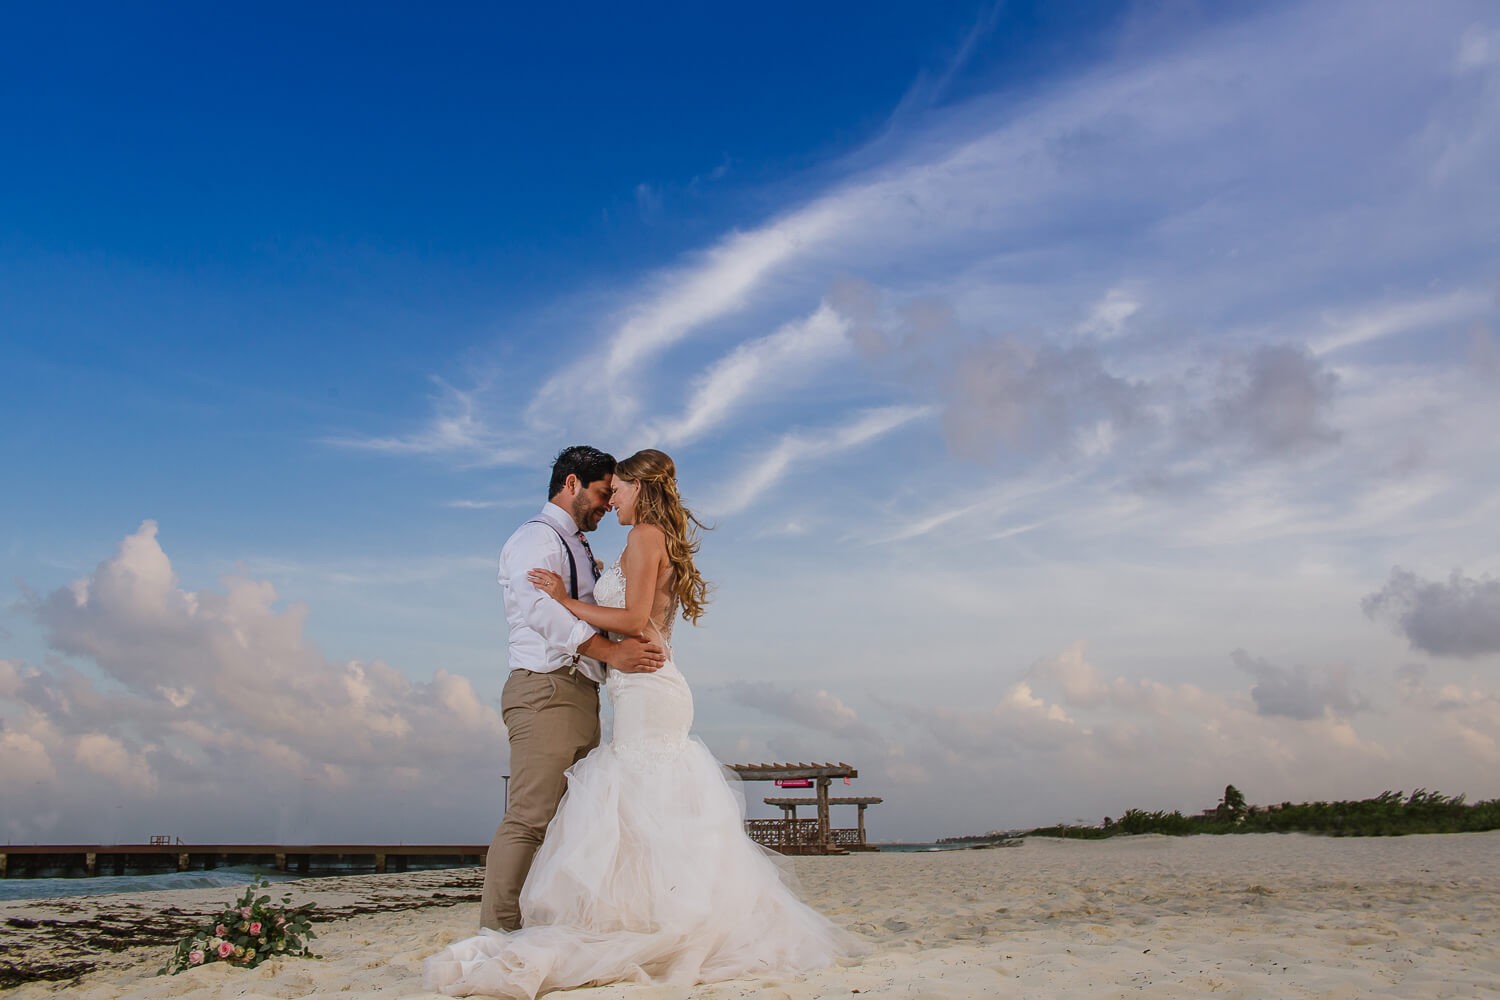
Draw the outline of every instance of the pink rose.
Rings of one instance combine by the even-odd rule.
[[[190,964],[195,965],[202,964],[205,957],[204,951],[200,949],[195,949],[190,951],[188,957]]]
[[[280,927],[286,923],[286,919],[284,916],[278,915],[275,920],[276,926]]]
[[[250,923],[248,930],[249,934],[253,936],[259,936],[262,929],[262,923],[258,921],[255,921]]]
[[[215,929],[215,936],[221,938],[227,936],[227,928],[222,924],[218,924]]]
[[[250,906],[247,906],[240,908],[240,914],[242,918],[249,919],[252,915],[253,910]]]
[[[220,959],[227,959],[233,952],[233,947],[231,943],[227,941],[220,941],[217,947],[217,954]]]

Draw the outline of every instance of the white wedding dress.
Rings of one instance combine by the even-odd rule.
[[[614,711],[613,738],[568,770],[568,788],[536,856],[520,898],[524,929],[509,933],[488,930],[450,946],[425,962],[425,986],[452,995],[485,995],[530,999],[545,991],[614,982],[694,984],[748,977],[785,976],[824,967],[859,950],[853,938],[799,900],[772,854],[750,840],[743,829],[743,799],[721,765],[689,731],[693,717],[692,695],[670,654],[664,667],[653,673],[609,672],[606,686]],[[624,607],[624,578],[616,564],[599,580],[594,593],[601,606]],[[669,641],[672,612],[662,638]]]

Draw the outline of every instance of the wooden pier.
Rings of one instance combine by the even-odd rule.
[[[206,845],[161,843],[164,838],[153,838],[154,843],[129,845],[0,845],[0,877],[80,877],[212,870],[232,866],[248,866],[300,873],[339,871],[384,873],[431,867],[454,867],[483,864],[489,845],[373,845],[369,844],[311,845],[239,844]]]

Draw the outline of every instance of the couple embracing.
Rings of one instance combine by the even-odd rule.
[[[706,605],[707,585],[694,565],[696,521],[678,496],[674,463],[662,452],[647,449],[619,462],[595,448],[580,446],[561,451],[552,468],[547,505],[513,534],[501,552],[499,578],[505,597],[511,670],[501,701],[511,749],[510,803],[488,853],[479,935],[452,945],[426,961],[427,987],[451,994],[531,998],[543,991],[614,982],[690,984],[802,972],[826,966],[857,949],[851,937],[796,898],[771,856],[743,833],[741,800],[708,748],[689,734],[694,711],[691,693],[671,654],[672,625],[679,614],[695,624]],[[585,540],[612,507],[630,531],[619,561],[604,571]],[[599,687],[603,685],[614,708],[611,742],[600,746]]]

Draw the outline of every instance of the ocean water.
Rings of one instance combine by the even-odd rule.
[[[226,867],[212,870],[77,878],[58,877],[44,878],[0,878],[0,901],[53,898],[176,889],[221,888],[237,890],[261,877],[272,883],[292,880],[301,876],[250,867]],[[226,893],[226,902],[238,893]]]
[[[880,843],[876,845],[883,853],[915,853],[956,851],[987,848],[999,846],[1012,846],[1017,842],[1014,838],[1004,841],[998,838],[994,840],[975,842],[915,843]]]

